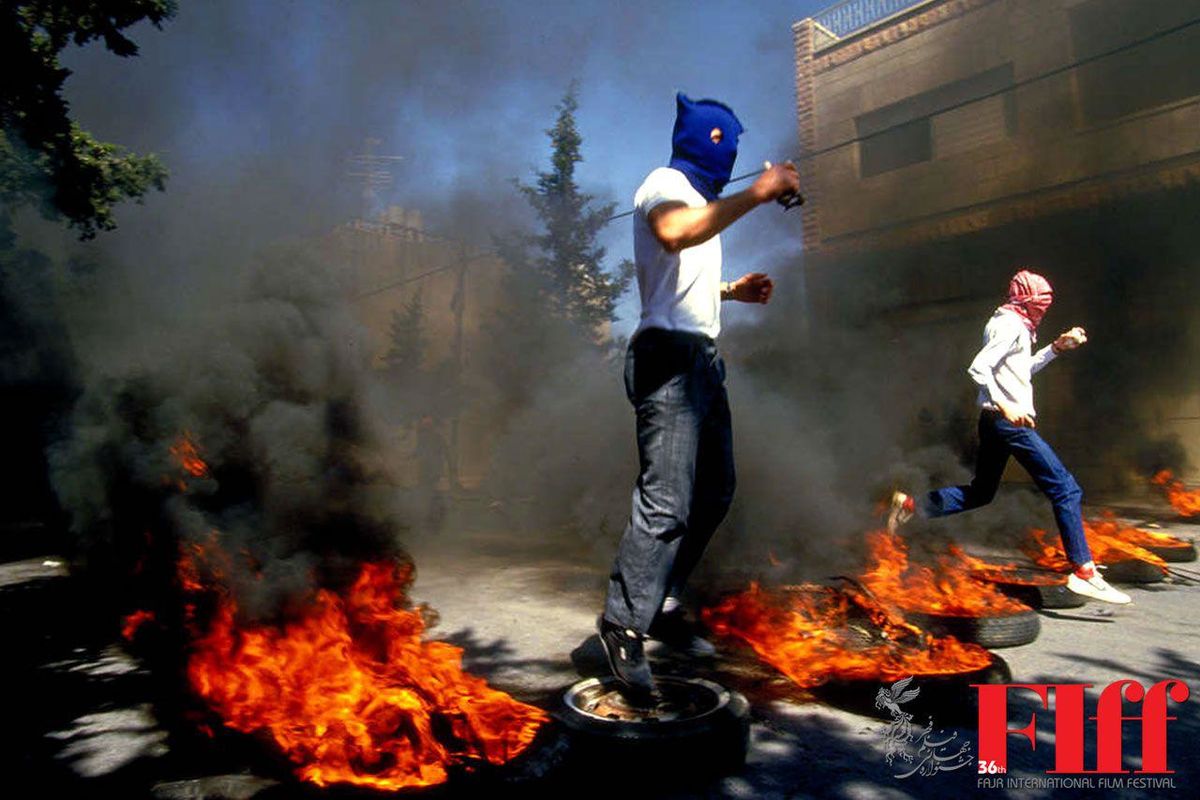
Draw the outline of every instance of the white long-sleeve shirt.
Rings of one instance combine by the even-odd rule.
[[[981,408],[999,410],[996,401],[1001,401],[1018,412],[1032,417],[1036,416],[1033,400],[1032,376],[1053,360],[1057,355],[1049,345],[1032,354],[1032,336],[1023,319],[1017,313],[1001,308],[992,315],[985,328],[982,347],[968,368],[968,374],[979,387],[978,399]]]

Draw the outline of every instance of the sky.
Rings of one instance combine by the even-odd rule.
[[[120,229],[106,245],[130,258],[169,252],[163,275],[182,269],[214,240],[257,245],[283,237],[317,234],[362,212],[361,188],[348,176],[347,156],[360,151],[367,136],[379,140],[376,153],[403,156],[380,203],[420,209],[434,230],[487,243],[489,235],[532,221],[511,180],[528,179],[548,162],[549,146],[543,131],[554,122],[556,104],[572,80],[577,80],[584,160],[576,175],[585,189],[625,210],[644,175],[668,159],[675,92],[720,99],[733,107],[744,124],[736,173],[796,154],[791,24],[829,5],[829,1],[754,2],[424,2],[413,0],[208,0],[182,0],[178,14],[159,30],[144,24],[129,32],[140,48],[139,57],[121,60],[96,45],[68,50],[63,63],[74,71],[65,88],[76,119],[100,137],[139,152],[159,152],[172,174],[165,192],[119,210]],[[727,279],[799,250],[799,214],[771,208],[726,235]],[[631,254],[630,222],[612,224],[603,237],[613,263]],[[636,319],[636,299],[625,298],[618,333]]]

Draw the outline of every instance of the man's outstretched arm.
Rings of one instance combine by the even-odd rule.
[[[705,242],[758,206],[773,201],[786,194],[799,191],[799,179],[796,167],[791,162],[773,165],[762,173],[749,188],[732,195],[715,200],[700,208],[692,208],[681,202],[667,202],[652,208],[647,217],[652,232],[667,251],[673,253]]]

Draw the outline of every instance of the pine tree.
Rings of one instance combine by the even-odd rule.
[[[580,191],[575,179],[575,166],[584,159],[581,153],[582,138],[576,126],[577,85],[573,82],[557,107],[558,115],[555,125],[546,131],[552,147],[550,170],[536,173],[536,183],[532,185],[518,183],[518,187],[538,215],[543,231],[524,240],[529,263],[540,278],[542,299],[550,314],[576,322],[595,333],[613,320],[616,304],[633,277],[633,262],[623,261],[615,275],[603,268],[605,249],[596,243],[597,235],[614,211],[615,203],[593,205],[594,196]]]
[[[417,290],[401,309],[394,311],[390,328],[390,347],[385,356],[385,361],[389,370],[399,377],[410,376],[421,368],[424,345],[424,307],[420,290]]]

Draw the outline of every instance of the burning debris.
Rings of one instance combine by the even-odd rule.
[[[908,621],[936,636],[953,638],[991,648],[1015,646],[1032,642],[1040,633],[1040,620],[1029,605],[1002,590],[1000,586],[979,572],[979,562],[952,545],[947,554],[937,556],[933,567],[910,563],[904,539],[886,531],[878,531],[867,536],[871,562],[861,578],[863,585],[880,601],[900,610]]]
[[[506,762],[526,748],[547,716],[540,710],[517,701],[461,669],[461,649],[438,641],[422,642],[427,623],[420,609],[409,608],[406,593],[414,572],[407,559],[363,563],[355,581],[341,593],[324,587],[292,618],[280,623],[249,623],[239,618],[239,604],[227,581],[233,561],[219,545],[220,533],[212,530],[205,544],[191,543],[178,562],[178,577],[185,598],[184,617],[192,639],[186,670],[191,687],[232,729],[247,733],[265,730],[297,768],[298,777],[320,786],[345,783],[385,790],[442,783],[451,769]],[[211,473],[192,437],[185,434],[169,450],[184,472],[193,478],[207,478]],[[155,618],[151,612],[139,611],[127,617],[125,629],[131,638],[138,625]],[[261,566],[245,551],[249,569],[261,580]],[[206,600],[215,600],[215,608],[202,615]]]
[[[867,535],[869,562],[860,577],[844,589],[807,584],[766,591],[757,584],[702,612],[704,621],[715,633],[742,639],[764,660],[805,689],[836,679],[890,681],[913,675],[956,675],[990,667],[994,657],[975,641],[996,646],[1026,643],[1037,635],[1037,619],[1030,608],[984,580],[984,576],[1011,576],[1017,568],[1014,564],[990,564],[970,556],[954,545],[933,567],[911,563],[903,538],[880,529]],[[939,627],[925,628],[942,618],[950,618],[955,635],[942,635]],[[1004,629],[989,633],[980,624],[994,620]]]
[[[964,617],[1003,616],[1029,612],[1029,607],[1005,595],[993,586],[978,579],[977,573],[983,563],[965,554],[960,548],[952,546],[948,555],[939,556],[934,567],[910,563],[906,545],[901,537],[883,530],[871,533],[868,537],[869,563],[860,579],[869,591],[882,602],[908,612]],[[985,565],[989,569],[1002,569],[993,565]]]
[[[702,619],[715,633],[744,640],[760,657],[803,688],[813,688],[833,679],[891,682],[906,676],[959,674],[987,668],[994,658],[986,649],[951,638],[937,638],[917,628],[858,588],[842,589],[807,584],[768,590],[753,583],[748,589],[702,611]]]
[[[1043,570],[1028,569],[1014,562],[998,563],[984,560],[970,555],[956,545],[949,545],[949,553],[966,569],[970,570],[971,574],[978,579],[995,583],[1034,586],[1066,586],[1066,577],[1060,574]]]
[[[978,579],[989,583],[1006,595],[1033,609],[1050,609],[1077,608],[1086,604],[1088,598],[1069,589],[1066,575],[1035,567],[1025,566],[1012,562],[998,563],[977,558],[966,553],[952,544],[949,551]]]
[[[230,728],[247,733],[265,730],[295,765],[300,778],[320,786],[341,782],[385,790],[442,783],[452,769],[507,762],[526,748],[548,716],[540,710],[517,701],[461,669],[462,649],[437,641],[422,642],[426,622],[419,610],[408,609],[405,595],[412,573],[410,566],[381,562],[364,564],[358,578],[344,594],[321,589],[300,616],[281,625],[239,623],[237,602],[217,585],[218,605],[208,625],[198,627],[187,667],[189,682]],[[194,575],[194,564],[183,570]]]
[[[1123,525],[1112,517],[1083,521],[1087,541],[1097,563],[1110,566],[1127,562],[1141,562],[1155,568],[1165,575],[1168,569],[1164,560],[1139,544],[1156,535],[1150,532]],[[1066,573],[1071,571],[1072,566],[1066,557],[1057,538],[1040,529],[1031,529],[1022,546],[1027,555],[1038,565],[1057,572]]]
[[[384,790],[442,783],[453,770],[507,762],[526,748],[548,716],[538,708],[523,704],[463,671],[461,649],[439,641],[421,641],[427,627],[425,609],[411,607],[406,597],[414,569],[405,558],[363,563],[355,580],[342,591],[322,587],[280,622],[244,620],[229,579],[236,564],[262,578],[261,567],[246,550],[236,560],[221,546],[221,532],[212,530],[204,543],[188,542],[177,562],[182,615],[189,639],[186,672],[190,687],[230,728],[245,733],[265,732],[294,764],[299,778],[321,786],[344,783]],[[169,449],[182,471],[193,479],[208,478],[211,472],[192,436],[184,435]],[[142,627],[157,620],[155,611],[139,610],[125,616],[122,635],[132,641]],[[188,477],[177,477],[167,483],[186,493]]]
[[[1184,562],[1197,560],[1197,551],[1194,543],[1166,534],[1134,527],[1122,526],[1118,534],[1122,539],[1151,553],[1166,562]]]
[[[1170,470],[1164,469],[1155,474],[1151,479],[1151,484],[1160,487],[1167,500],[1180,516],[1189,517],[1200,515],[1200,490],[1188,490],[1181,481],[1175,479],[1173,474]]]

